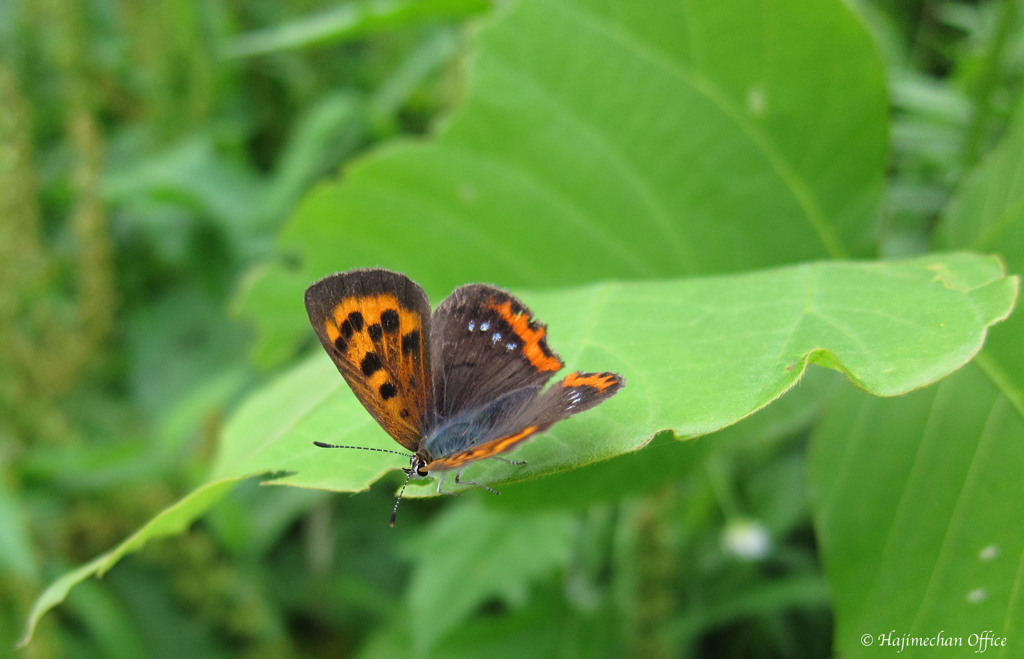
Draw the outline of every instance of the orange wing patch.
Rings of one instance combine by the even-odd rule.
[[[604,392],[611,387],[621,384],[621,377],[614,373],[607,372],[601,373],[588,373],[574,372],[565,377],[561,382],[559,386],[566,387],[587,386],[595,388],[600,392]]]
[[[402,445],[414,450],[419,443],[428,401],[429,383],[424,355],[427,343],[423,336],[423,320],[420,314],[402,306],[394,294],[383,293],[375,295],[347,298],[338,303],[323,322],[323,330],[333,349],[328,350],[359,399],[386,431]]]
[[[512,301],[508,300],[500,304],[495,304],[492,299],[488,306],[499,314],[509,325],[523,343],[522,353],[526,356],[534,367],[541,371],[559,371],[563,365],[560,359],[553,354],[546,344],[546,327],[542,325],[535,325],[525,313],[514,309]]]
[[[528,427],[517,433],[493,440],[470,449],[447,457],[434,460],[427,464],[425,468],[428,472],[432,470],[447,470],[459,468],[470,462],[495,456],[513,448],[541,429],[540,426],[534,425]]]

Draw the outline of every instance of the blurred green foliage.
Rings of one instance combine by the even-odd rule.
[[[255,267],[276,256],[275,237],[302,197],[369,147],[398,134],[420,134],[461,99],[460,56],[466,25],[495,9],[470,0],[341,3],[330,9],[300,0],[273,3],[16,0],[0,7],[0,452],[0,647],[14,646],[34,597],[58,574],[107,550],[204,480],[224,416],[269,375],[256,365],[279,363],[289,355],[255,355],[253,329],[231,313],[239,289]],[[420,642],[436,643],[468,616],[474,621],[442,646],[451,654],[501,654],[533,649],[536,655],[739,656],[827,656],[832,650],[832,614],[804,492],[805,428],[815,402],[798,398],[806,385],[748,422],[718,435],[673,471],[674,480],[654,479],[628,498],[522,520],[514,509],[430,500],[402,518],[403,541],[384,525],[395,479],[353,498],[285,488],[238,487],[187,533],[153,543],[98,581],[86,581],[40,626],[23,656],[390,656]],[[1018,2],[857,2],[886,62],[894,117],[882,252],[917,253],[930,243],[939,212],[966,174],[991,150],[1020,104],[1024,47]],[[494,555],[493,572],[525,560],[532,582],[483,598],[454,584],[494,573],[462,575],[421,558],[449,547]],[[522,546],[488,546],[497,529],[523,523]],[[652,460],[676,448],[672,439],[663,436],[631,460]],[[421,621],[432,603],[450,616]],[[469,524],[480,531],[470,540],[453,531]]]
[[[360,30],[339,29],[308,43],[258,56],[232,57],[229,51],[246,36],[308,20],[318,3],[128,2],[116,0],[81,3],[31,0],[0,5],[0,270],[0,434],[0,513],[7,529],[0,547],[0,646],[12,648],[32,599],[54,575],[107,549],[190,488],[205,471],[224,413],[241,394],[265,377],[248,360],[251,332],[229,312],[231,301],[246,270],[267,254],[278,227],[307,188],[376,141],[400,133],[421,133],[449,101],[450,65],[459,41],[457,22],[487,8],[483,2],[390,3]],[[303,517],[315,501],[301,493],[247,490],[235,496],[207,527],[154,548],[140,561],[71,597],[65,616],[45,625],[26,656],[214,655],[242,650],[278,655],[303,645],[343,643],[344,635],[325,629],[323,639],[291,640],[289,617],[303,627],[288,582],[310,571],[303,563]],[[261,574],[274,547],[293,557],[292,576]],[[259,550],[230,540],[253,523],[270,535]],[[356,21],[371,8],[349,5]],[[408,12],[419,3],[430,12]]]

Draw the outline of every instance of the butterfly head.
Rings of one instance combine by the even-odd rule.
[[[403,471],[408,475],[409,479],[418,478],[427,478],[429,475],[426,469],[426,465],[430,462],[425,457],[418,453],[411,456],[409,468],[403,468]]]
[[[417,453],[410,456],[410,468],[403,468],[403,471],[408,475],[397,497],[389,522],[390,526],[394,528],[398,509],[407,485],[414,478],[425,478],[429,476],[426,467],[429,461],[424,455]]]

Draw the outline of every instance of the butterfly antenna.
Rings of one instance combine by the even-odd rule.
[[[413,469],[407,469],[407,477],[401,489],[397,498],[390,518],[389,524],[392,529],[395,525],[398,508],[407,485],[414,473]]]
[[[314,445],[323,448],[336,448],[349,449],[368,450],[407,456],[412,456],[413,454],[398,451],[369,447],[338,445],[330,444],[318,441],[313,441]],[[395,504],[391,515],[389,525],[394,528],[399,505],[407,485],[415,472],[411,469],[404,469],[407,473],[407,477],[401,489]]]
[[[323,448],[336,448],[349,449],[368,450],[402,455],[408,457],[413,455],[409,453],[390,450],[371,447],[337,445],[324,443],[319,441],[313,441],[314,445]]]

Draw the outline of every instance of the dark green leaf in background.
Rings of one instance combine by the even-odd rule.
[[[964,637],[990,629],[1012,645],[999,649],[1002,656],[1016,655],[1014,641],[1024,633],[1024,603],[1020,591],[1024,550],[1019,530],[1024,526],[1024,494],[1019,481],[1024,458],[1024,322],[1019,312],[994,328],[976,362],[934,387],[894,401],[879,401],[849,390],[832,402],[813,443],[810,481],[825,564],[833,588],[837,615],[837,648],[849,656],[863,652],[860,635],[887,633],[894,628],[901,634],[926,637],[945,629],[947,635]],[[1024,150],[1024,114],[1019,115],[996,150],[970,175],[948,207],[940,232],[942,246],[1000,251],[1013,273],[1024,270],[1024,176],[1020,155]]]
[[[421,283],[436,300],[467,281],[492,281],[507,287],[556,288],[598,280],[647,278],[754,269],[809,259],[869,255],[880,199],[885,148],[885,96],[881,66],[864,30],[840,2],[773,2],[752,13],[745,5],[708,1],[688,3],[519,2],[478,33],[475,56],[468,65],[466,101],[431,141],[395,145],[347,168],[343,185],[323,185],[307,198],[281,236],[281,249],[300,258],[305,282],[351,267],[380,265],[405,272]],[[290,312],[261,310],[260,298],[302,278],[274,265],[255,278],[242,305],[268,329],[259,349],[281,354],[307,331],[299,296]]]
[[[447,512],[428,532],[417,538],[410,548],[420,560],[410,582],[408,606],[411,612],[410,624],[415,647],[431,647],[488,599],[497,598],[511,606],[521,605],[529,598],[528,586],[538,577],[552,572],[565,565],[569,558],[575,533],[573,516],[565,512],[531,515],[499,513],[480,505],[465,505]],[[471,537],[464,534],[467,527],[475,530]],[[510,540],[508,528],[515,528],[514,538]],[[436,547],[446,547],[446,551],[435,551]]]
[[[838,623],[836,646],[845,654],[858,655],[864,652],[860,636],[886,634],[895,629],[898,636],[933,637],[939,632],[963,638],[990,630],[1012,643],[1024,630],[1019,582],[1024,551],[1024,509],[1020,486],[1020,465],[1024,464],[1024,424],[1019,413],[977,366],[970,365],[932,388],[892,401],[875,399],[849,389],[832,401],[825,421],[815,432],[810,478],[825,566],[834,595]],[[1008,645],[999,656],[1014,656],[1013,645]]]
[[[996,149],[973,171],[951,201],[940,226],[938,245],[939,249],[968,249],[980,252],[999,252],[1011,273],[1024,273],[1024,168],[1021,156],[1024,151],[1024,102],[1017,107],[1016,119]],[[989,376],[998,383],[1003,394],[1009,396],[1020,414],[1024,415],[1024,352],[1021,348],[1024,337],[1024,314],[1016,313],[993,334],[984,352],[982,364]]]

